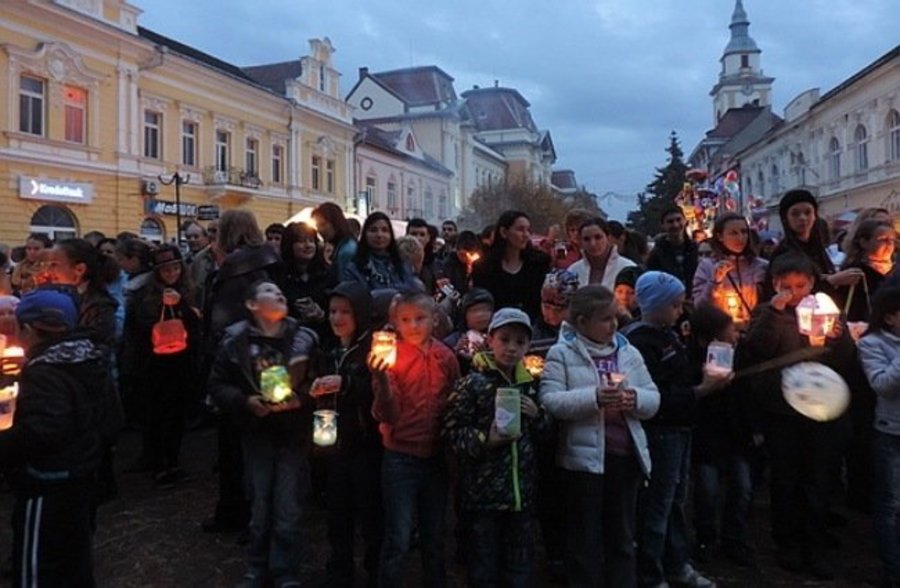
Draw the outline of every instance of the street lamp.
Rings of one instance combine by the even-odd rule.
[[[176,242],[179,249],[181,249],[181,200],[180,189],[181,185],[189,183],[190,179],[190,174],[183,176],[177,171],[167,180],[163,179],[163,175],[158,176],[159,181],[165,185],[175,185],[176,211]]]

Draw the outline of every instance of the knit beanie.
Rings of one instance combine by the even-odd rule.
[[[640,276],[636,283],[636,297],[642,314],[646,315],[673,303],[685,290],[683,283],[677,278],[665,272],[649,271]]]
[[[541,291],[541,302],[548,303],[560,307],[567,307],[572,294],[579,289],[579,278],[573,271],[562,269],[564,270],[554,270],[546,275]]]
[[[462,298],[460,302],[460,310],[463,316],[464,316],[468,309],[477,304],[489,304],[493,309],[494,305],[494,299],[491,293],[487,289],[477,288],[471,288]]]
[[[615,278],[614,287],[621,285],[626,285],[634,289],[636,285],[637,280],[641,274],[641,269],[636,266],[630,266],[622,269]]]
[[[812,193],[804,189],[794,189],[785,193],[779,204],[779,215],[783,222],[785,222],[788,210],[795,204],[804,202],[812,205],[817,212],[818,210],[818,202]]]

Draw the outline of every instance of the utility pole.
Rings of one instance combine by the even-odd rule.
[[[177,171],[167,180],[163,179],[162,175],[158,176],[159,181],[166,186],[175,184],[176,212],[176,243],[180,250],[181,247],[181,200],[180,189],[181,185],[189,183],[190,179],[190,174],[183,176]]]

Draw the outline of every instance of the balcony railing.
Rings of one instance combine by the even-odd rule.
[[[219,169],[215,167],[204,168],[203,177],[205,185],[222,186],[227,185],[243,187],[253,189],[258,189],[262,186],[262,182],[257,174],[253,172],[246,171],[240,168],[233,167],[229,167],[225,169]]]

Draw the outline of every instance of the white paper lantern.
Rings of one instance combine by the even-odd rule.
[[[805,417],[821,422],[833,420],[842,415],[848,407],[850,400],[849,388],[841,376],[827,366],[814,362],[804,362],[785,368],[782,372],[782,387],[784,398],[789,405]]]

